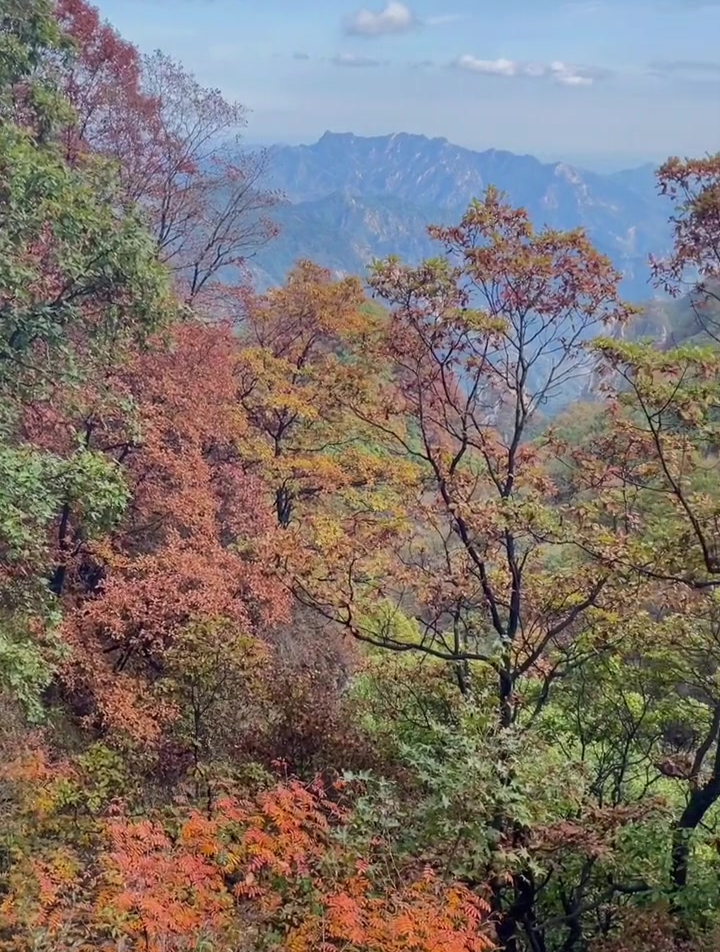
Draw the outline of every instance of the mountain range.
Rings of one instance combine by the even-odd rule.
[[[279,283],[297,258],[309,258],[339,274],[363,274],[371,259],[395,253],[411,264],[438,251],[426,234],[426,225],[457,223],[471,200],[494,184],[514,204],[526,208],[534,225],[566,229],[583,226],[599,250],[608,255],[623,274],[623,292],[631,300],[645,300],[654,295],[648,283],[648,255],[662,253],[670,243],[667,209],[655,193],[653,165],[610,174],[585,171],[564,163],[544,163],[531,156],[496,150],[477,152],[455,145],[444,139],[401,133],[376,138],[328,132],[312,145],[281,145],[270,148],[268,185],[284,195],[273,215],[280,226],[280,236],[258,253],[251,263],[259,287]]]

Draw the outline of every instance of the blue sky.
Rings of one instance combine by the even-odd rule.
[[[695,155],[720,150],[720,0],[408,0],[368,0],[356,4],[351,0],[99,0],[99,9],[123,34],[147,52],[159,48],[181,60],[204,84],[216,86],[251,109],[246,136],[250,143],[315,141],[326,129],[370,135],[404,131],[444,137],[472,148],[501,148],[606,167],[656,160],[670,154]]]

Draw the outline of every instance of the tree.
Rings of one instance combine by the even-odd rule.
[[[48,58],[63,62],[69,53],[70,45],[52,18],[53,7],[50,0],[7,0],[3,7],[0,22],[0,48],[2,52],[0,70],[0,118],[32,131],[40,140],[44,140],[54,131],[58,122],[69,118],[69,111],[53,80],[43,73],[42,67]]]
[[[116,183],[106,167],[90,161],[71,169],[54,144],[35,139],[32,126],[8,122],[3,125],[0,156],[3,187],[1,219],[4,272],[0,298],[1,331],[0,358],[5,374],[28,370],[41,374],[58,361],[60,349],[70,347],[69,323],[82,323],[85,332],[100,340],[122,333],[153,330],[163,315],[164,274],[155,261],[151,240],[133,214],[118,213]],[[42,21],[43,3],[31,5],[25,16],[7,20],[2,39],[17,56],[9,59],[1,94],[17,102],[17,88],[24,88],[34,109],[35,123],[54,127],[62,117],[61,101],[44,84],[38,85],[33,75],[41,58],[66,53],[62,37],[55,33],[48,12]],[[42,367],[37,364],[38,352],[44,350]]]
[[[665,689],[685,698],[676,717],[685,727],[687,769],[678,775],[688,786],[688,801],[677,821],[672,876],[678,890],[687,884],[690,836],[720,796],[720,756],[717,752],[720,706],[714,681],[717,664],[717,589],[720,584],[720,566],[716,550],[720,511],[716,488],[718,465],[718,356],[712,350],[688,347],[661,353],[645,346],[606,342],[600,345],[603,356],[625,384],[605,432],[595,446],[596,459],[603,459],[606,472],[600,480],[597,463],[594,468],[592,518],[601,519],[609,530],[606,549],[594,551],[597,558],[645,581],[645,596],[660,626],[658,646],[669,682]],[[651,641],[642,652],[651,655]]]
[[[164,323],[173,309],[163,271],[156,262],[153,242],[135,216],[118,212],[114,177],[104,165],[89,161],[70,168],[54,142],[53,132],[66,115],[61,97],[40,66],[49,59],[62,60],[67,51],[47,4],[35,2],[11,6],[3,15],[1,39],[4,51],[0,95],[4,118],[0,136],[0,459],[2,511],[0,518],[0,550],[4,556],[0,588],[2,678],[37,716],[39,691],[46,685],[59,652],[54,630],[58,615],[44,576],[51,558],[54,521],[68,504],[83,512],[88,538],[107,530],[115,522],[126,500],[126,488],[116,467],[74,439],[59,453],[37,444],[25,434],[24,419],[29,407],[47,400],[49,394],[106,362],[111,353],[118,358],[129,344],[138,344]]]
[[[654,283],[675,297],[684,291],[690,291],[690,303],[699,323],[714,339],[718,340],[718,306],[720,302],[720,154],[699,159],[670,158],[658,169],[657,180],[659,193],[674,203],[674,215],[670,218],[674,231],[674,249],[667,258],[652,260]]]
[[[720,508],[717,492],[720,359],[714,346],[687,345],[662,352],[651,346],[605,339],[595,345],[610,376],[610,394],[603,433],[596,435],[588,458],[578,454],[579,474],[593,500],[588,502],[588,518],[607,528],[603,546],[593,544],[588,549],[600,563],[643,583],[643,600],[648,609],[648,637],[639,652],[642,676],[649,688],[650,710],[657,716],[660,693],[674,698],[672,717],[665,717],[654,769],[686,786],[686,801],[678,806],[673,828],[671,878],[676,893],[687,885],[693,837],[720,797],[720,708],[714,676],[720,662],[717,656],[719,561],[717,548]],[[682,162],[672,158],[657,173],[661,191],[680,203],[675,224],[675,248],[668,261],[655,263],[656,277],[676,293],[684,281],[695,280],[694,299],[701,311],[713,291],[709,280],[717,274],[720,199],[716,159]]]
[[[72,652],[62,678],[76,711],[104,730],[116,730],[150,740],[159,738],[165,719],[175,715],[144,687],[164,672],[164,654],[191,625],[225,620],[241,635],[251,636],[287,614],[287,598],[273,578],[272,515],[263,505],[265,493],[257,478],[246,474],[237,450],[247,427],[236,405],[235,342],[230,329],[193,322],[179,323],[167,336],[113,371],[110,388],[120,398],[109,404],[90,387],[76,399],[70,421],[38,419],[35,440],[80,428],[90,449],[112,461],[123,474],[131,495],[121,522],[97,544],[86,539],[82,510],[69,510],[52,577],[67,608],[63,631]]]
[[[248,462],[254,460],[274,493],[274,505],[279,525],[287,529],[302,511],[305,519],[317,501],[361,489],[377,479],[383,461],[368,443],[373,434],[347,411],[352,399],[368,399],[381,368],[373,365],[369,353],[383,320],[368,307],[359,279],[351,278],[333,281],[329,272],[309,262],[301,262],[292,270],[284,286],[259,297],[245,292],[241,295],[238,321],[242,346],[239,368],[239,400],[249,422],[248,438],[243,451]]]
[[[277,232],[268,215],[277,197],[262,186],[268,160],[264,153],[243,153],[239,132],[246,124],[246,111],[240,104],[227,102],[219,91],[205,89],[182,67],[160,52],[143,58],[107,24],[101,22],[97,11],[83,0],[59,0],[57,11],[61,25],[78,44],[78,56],[64,78],[64,90],[77,115],[77,122],[67,130],[65,140],[69,155],[86,148],[117,163],[125,202],[140,205],[147,217],[162,260],[177,278],[184,299],[198,303],[200,294],[210,295],[222,282],[235,281],[245,262]]]
[[[384,340],[394,374],[381,393],[379,411],[351,403],[354,413],[394,449],[395,457],[422,468],[422,480],[407,503],[409,521],[398,535],[390,582],[364,570],[360,550],[354,564],[332,573],[325,608],[336,607],[356,636],[387,648],[424,651],[453,663],[467,688],[467,663],[482,662],[496,671],[502,724],[509,728],[517,714],[516,681],[537,668],[547,653],[567,651],[567,639],[582,614],[596,604],[608,577],[582,558],[565,529],[569,517],[552,511],[553,488],[543,473],[541,452],[528,443],[528,425],[538,407],[587,366],[584,343],[593,328],[624,320],[628,310],[617,300],[617,275],[581,233],[534,232],[523,212],[510,208],[491,190],[483,203],[473,205],[458,228],[431,230],[447,247],[450,256],[409,269],[392,260],[378,268],[372,280],[376,292],[394,307]],[[419,624],[416,639],[397,641],[388,623],[378,629],[362,619],[369,599],[390,599],[390,612],[409,611]],[[564,565],[548,562],[552,544],[574,553]]]
[[[207,943],[221,947],[310,950],[360,948],[373,952],[431,952],[441,946],[452,952],[484,952],[493,948],[486,903],[458,884],[446,884],[432,869],[396,869],[380,838],[376,838],[372,854],[364,857],[352,839],[352,811],[330,798],[321,786],[291,782],[273,787],[247,801],[225,795],[208,814],[181,808],[166,822],[160,815],[141,819],[106,811],[110,789],[102,781],[111,765],[107,758],[83,758],[81,764],[63,764],[53,769],[40,754],[20,759],[11,774],[22,809],[19,818],[31,821],[31,836],[14,841],[18,860],[14,872],[3,881],[1,948],[18,952],[101,947],[153,952],[169,949],[185,952]],[[46,849],[41,836],[63,821],[67,806],[75,809],[75,834],[70,824],[61,850]],[[84,874],[89,850],[93,857],[93,875]]]
[[[514,739],[544,707],[554,682],[600,649],[607,634],[607,613],[613,602],[611,572],[584,555],[576,498],[560,500],[545,470],[551,447],[532,443],[530,424],[538,409],[591,367],[585,344],[594,330],[623,323],[630,311],[618,298],[618,275],[581,232],[534,231],[526,216],[490,189],[483,202],[475,202],[457,228],[433,228],[430,232],[445,245],[447,256],[411,269],[392,259],[376,268],[370,284],[393,310],[384,334],[385,358],[391,369],[372,403],[348,396],[349,409],[386,449],[391,465],[413,467],[420,475],[402,486],[398,507],[351,508],[345,519],[372,524],[372,530],[348,534],[354,544],[346,550],[335,535],[320,568],[301,566],[295,582],[323,613],[338,620],[357,640],[394,652],[419,652],[447,662],[468,702],[483,696],[488,681],[494,684],[499,785],[495,825],[508,851],[527,847],[527,830],[513,820],[503,788],[511,785]],[[521,930],[532,947],[541,929],[532,920],[538,887],[531,870],[522,865],[513,873],[495,872],[495,909],[502,917],[499,936],[509,951],[519,948]]]

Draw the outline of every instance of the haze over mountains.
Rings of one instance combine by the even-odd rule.
[[[411,262],[438,251],[426,234],[426,225],[457,222],[473,197],[480,197],[490,184],[499,187],[514,204],[526,207],[537,228],[544,224],[563,229],[583,226],[599,249],[609,255],[625,276],[623,292],[631,300],[645,300],[654,294],[648,283],[647,254],[663,252],[669,243],[668,210],[655,193],[652,165],[606,175],[578,169],[565,163],[542,163],[534,157],[496,150],[476,152],[440,139],[402,133],[377,138],[327,132],[314,145],[276,146],[270,150],[269,184],[283,193],[287,201],[274,212],[282,233],[252,261],[259,285],[277,284],[298,257],[309,257],[336,272],[362,274],[371,259],[393,253]]]

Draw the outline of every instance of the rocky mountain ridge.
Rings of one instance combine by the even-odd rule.
[[[376,137],[327,132],[313,145],[271,147],[269,159],[269,184],[286,196],[275,215],[282,230],[280,237],[258,255],[253,264],[260,284],[280,282],[294,259],[307,256],[339,273],[361,273],[372,259],[393,252],[412,262],[434,251],[424,229],[430,223],[443,224],[457,221],[471,200],[492,184],[502,190],[514,204],[525,207],[537,228],[545,224],[558,228],[584,227],[598,248],[610,256],[624,276],[624,291],[629,298],[640,301],[653,294],[647,283],[647,258],[650,253],[663,253],[669,242],[666,207],[655,194],[652,165],[607,175],[581,170],[565,163],[544,163],[533,157],[494,149],[478,152],[454,145],[447,140],[402,133]]]

